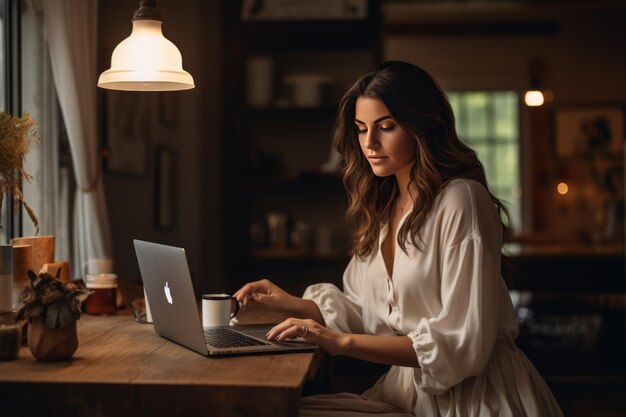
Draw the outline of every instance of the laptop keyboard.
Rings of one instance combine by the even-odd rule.
[[[206,342],[215,347],[224,348],[239,347],[252,346],[269,345],[269,342],[263,342],[247,336],[227,328],[216,328],[214,329],[205,329],[204,332]]]

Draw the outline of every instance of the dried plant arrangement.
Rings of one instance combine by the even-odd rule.
[[[23,198],[22,187],[22,181],[30,182],[32,178],[24,169],[23,164],[25,156],[34,144],[40,144],[37,122],[26,112],[20,117],[15,117],[6,112],[0,112],[0,210],[5,193],[13,197],[13,211],[17,212],[19,205],[23,205],[36,229],[36,234],[39,235],[39,221],[33,210]]]
[[[70,359],[78,347],[77,321],[81,315],[81,294],[86,294],[72,283],[64,284],[60,279],[60,268],[55,276],[45,272],[36,275],[33,271],[27,271],[31,282],[21,291],[20,298],[24,305],[17,314],[16,321],[26,320],[28,324],[28,345],[34,357],[43,361],[62,361]]]
[[[60,267],[57,271],[57,277],[45,272],[37,275],[32,271],[27,271],[31,282],[21,291],[20,300],[24,305],[19,311],[16,320],[25,320],[31,322],[39,318],[42,318],[47,327],[51,329],[69,327],[79,319],[81,315],[81,303],[80,299],[85,292],[72,283],[65,284],[59,279],[60,273]]]

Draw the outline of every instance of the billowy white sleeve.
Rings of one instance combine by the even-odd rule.
[[[486,367],[494,348],[497,335],[500,303],[501,229],[495,208],[484,188],[473,188],[451,194],[446,202],[447,206],[441,216],[440,229],[442,245],[441,249],[441,310],[436,317],[425,317],[420,320],[415,330],[409,333],[421,368],[415,375],[420,377],[416,384],[424,391],[431,394],[440,394],[469,377],[479,374]]]
[[[421,389],[431,394],[440,394],[468,377],[477,375],[484,369],[492,353],[496,340],[499,311],[498,285],[495,281],[500,279],[500,257],[492,254],[485,250],[479,237],[471,237],[457,245],[448,249],[443,257],[443,279],[441,296],[443,303],[443,309],[437,317],[421,319],[416,329],[408,335],[412,339],[421,370],[418,385]]]
[[[317,305],[324,319],[326,327],[338,331],[348,333],[364,333],[362,314],[362,297],[363,267],[362,262],[358,260],[354,255],[346,268],[343,277],[344,292],[331,283],[322,283],[309,286],[305,291],[302,298],[314,301]]]

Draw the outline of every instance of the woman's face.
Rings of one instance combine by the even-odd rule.
[[[358,130],[358,136],[361,149],[370,164],[373,172],[376,176],[383,177],[396,174],[405,168],[408,170],[416,156],[417,141],[399,126],[392,117],[386,106],[381,100],[365,97],[358,97],[356,101],[355,116],[355,123]]]

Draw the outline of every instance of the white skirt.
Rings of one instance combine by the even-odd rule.
[[[527,357],[512,343],[498,342],[489,362],[481,374],[466,379],[442,394],[436,395],[429,394],[418,388],[419,374],[414,368],[394,366],[369,389],[361,395],[346,393],[305,397],[300,400],[300,416],[363,416],[370,415],[440,417],[562,417],[563,415],[549,388]]]

